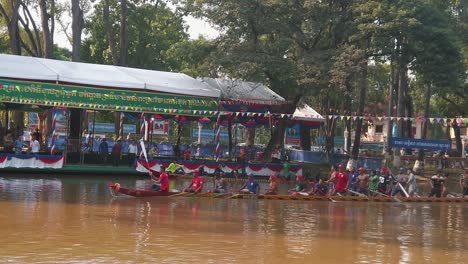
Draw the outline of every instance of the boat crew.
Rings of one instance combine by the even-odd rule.
[[[269,182],[269,187],[266,191],[265,194],[270,195],[275,195],[279,194],[278,185],[278,176],[275,174],[274,174],[269,177],[270,184]]]
[[[374,194],[377,190],[377,186],[379,182],[379,175],[377,175],[377,171],[376,170],[372,170],[370,173],[369,180],[370,178],[369,191]]]
[[[431,191],[429,195],[429,197],[434,197],[432,196],[441,197],[442,191],[442,189],[445,184],[445,178],[441,169],[437,169],[437,174],[431,177]]]
[[[190,185],[183,191],[186,192],[199,193],[202,191],[203,185],[203,178],[199,176],[198,172],[195,172],[192,180]]]
[[[347,172],[344,171],[344,166],[342,165],[339,166],[339,171],[336,175],[336,183],[334,193],[333,195],[337,194],[335,193],[342,194],[346,193],[348,184],[349,182],[349,177],[347,173]]]
[[[464,173],[460,179],[460,186],[462,190],[462,194],[464,199],[467,195],[468,197],[468,168],[466,169],[465,169]]]
[[[153,172],[150,171],[150,176],[152,180],[154,183],[150,190],[154,191],[167,192],[169,191],[169,180],[168,175],[164,166],[161,166],[160,171],[160,175],[158,180],[153,173]]]
[[[381,194],[389,195],[391,194],[391,190],[392,176],[391,177],[390,172],[386,167],[382,167],[381,171],[381,175],[379,178],[379,182],[377,186],[377,192]]]
[[[414,197],[417,196],[417,186],[416,177],[415,173],[413,169],[409,169],[410,171],[408,181],[407,183],[408,187],[408,192],[410,197]]]
[[[442,197],[447,197],[447,196],[449,193],[448,187],[449,179],[449,173],[445,172],[447,173],[444,173],[444,183],[445,183],[442,188],[441,198]]]
[[[403,196],[405,196],[404,189],[408,181],[408,177],[405,172],[406,172],[406,169],[404,168],[400,168],[400,172],[396,179],[395,184],[392,191],[391,195],[392,197],[397,195],[399,193]]]
[[[226,193],[227,191],[227,183],[224,178],[224,172],[217,173],[214,179],[214,187],[213,192],[216,193]]]
[[[327,194],[328,190],[328,185],[321,179],[319,179],[318,183],[315,184],[314,188],[313,188],[309,191],[309,195],[313,195],[324,196]]]
[[[356,172],[354,168],[353,167],[349,173],[348,172],[349,178],[349,180],[348,189],[354,192],[356,192],[358,187],[357,186],[357,179],[359,175],[359,172]]]
[[[253,174],[250,174],[245,184],[241,187],[239,192],[245,194],[259,194],[260,191],[260,187],[257,181],[254,180]]]
[[[358,174],[359,172],[356,182],[357,192],[358,192],[367,196],[369,195],[369,190],[368,192],[369,186],[369,175],[367,174],[365,174],[365,168],[361,167],[358,170]]]
[[[305,181],[303,176],[301,175],[297,175],[296,178],[296,184],[295,188],[289,190],[288,193],[291,195],[296,195],[298,194],[307,192],[307,188],[308,188],[307,184]]]
[[[336,180],[336,175],[338,172],[336,167],[334,166],[332,166],[331,169],[327,183],[329,186],[329,195],[335,194],[332,192],[334,192]],[[340,164],[338,167],[338,169],[342,168],[344,166]]]

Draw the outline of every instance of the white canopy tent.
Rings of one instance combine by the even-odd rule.
[[[136,89],[175,94],[206,97],[219,98],[221,92],[207,84],[190,77],[190,76],[180,73],[165,72],[121,67],[110,65],[104,65],[72,62],[13,55],[0,54],[0,78],[7,78],[27,80],[63,82],[84,85],[107,87],[122,89]]]
[[[305,104],[305,105],[301,107],[297,107],[293,115],[293,119],[298,120],[305,121],[320,122],[324,122],[325,119],[319,113],[309,106],[310,105]]]

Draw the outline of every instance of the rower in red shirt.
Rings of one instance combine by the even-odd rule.
[[[155,184],[151,187],[151,190],[156,191],[164,192],[168,192],[169,190],[169,180],[168,175],[165,170],[165,166],[161,166],[161,169],[159,179],[155,178],[155,177],[151,171],[150,174],[150,175]]]
[[[195,172],[194,174],[194,178],[193,178],[191,183],[190,186],[185,189],[184,192],[190,192],[199,193],[202,191],[203,185],[203,178],[198,175],[198,172]]]
[[[344,171],[344,167],[343,165],[339,165],[339,172],[337,172],[335,177],[336,179],[336,183],[335,188],[332,195],[334,195],[337,193],[342,194],[346,192],[349,180],[349,178],[348,174]]]

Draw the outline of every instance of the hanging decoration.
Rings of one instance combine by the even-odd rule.
[[[425,122],[442,124],[451,125],[456,124],[459,126],[466,124],[468,124],[468,117],[460,117],[462,116],[454,117],[431,117],[427,118],[421,117],[409,117],[379,116],[374,116],[368,115],[360,116],[354,115],[350,116],[338,115],[326,115],[327,119],[336,119],[344,121],[351,119],[355,121],[359,119],[361,120],[374,121],[398,121],[402,120],[406,122],[408,121],[415,122]]]

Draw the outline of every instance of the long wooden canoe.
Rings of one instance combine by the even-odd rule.
[[[175,195],[181,192],[162,192],[146,190],[139,189],[127,188],[121,187],[119,183],[112,184],[114,183],[109,183],[108,186],[111,193],[115,193],[115,192],[126,195],[136,197],[159,197]]]
[[[432,198],[424,197],[413,197],[393,199],[392,197],[386,197],[378,196],[374,197],[360,196],[314,196],[292,195],[267,195],[259,194],[261,195],[249,194],[237,194],[230,197],[232,199],[253,199],[276,200],[288,200],[311,201],[334,201],[375,202],[436,202],[468,202],[468,197],[466,198],[445,197],[441,198],[431,197]]]
[[[468,202],[468,198],[445,197],[441,198],[431,197],[432,198],[424,197],[401,197],[397,199],[390,197],[377,196],[373,197],[361,196],[316,196],[312,195],[308,196],[300,195],[268,195],[262,194],[258,195],[252,194],[233,194],[211,193],[195,193],[173,192],[161,192],[138,189],[120,187],[120,184],[116,183],[109,183],[108,186],[112,193],[118,193],[134,197],[183,197],[216,198],[245,199],[274,200],[286,200],[309,201],[340,201],[363,202],[440,202]]]

